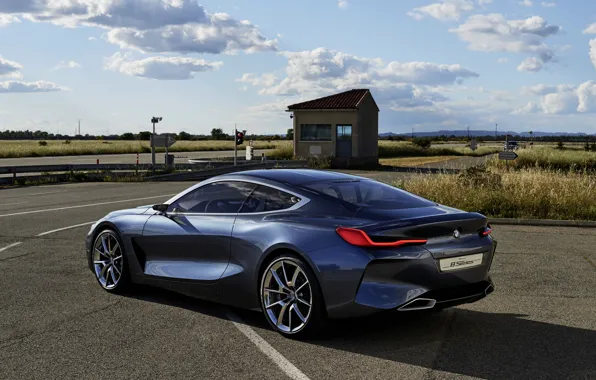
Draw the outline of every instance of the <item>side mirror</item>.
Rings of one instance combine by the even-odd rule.
[[[152,207],[154,211],[155,210],[164,213],[166,212],[169,206],[168,204],[157,204]]]

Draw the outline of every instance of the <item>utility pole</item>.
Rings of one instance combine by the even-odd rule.
[[[412,127],[412,139],[414,139],[414,127]]]
[[[80,133],[80,128],[81,122],[79,118],[78,125],[78,135],[80,135],[81,131]]]
[[[237,125],[235,124],[233,136],[234,140],[234,166],[238,165],[237,164],[237,132]]]
[[[467,126],[467,131],[468,139],[470,139],[470,133],[469,126]]]
[[[154,168],[156,163],[155,160],[155,146],[154,142],[155,130],[155,124],[162,120],[162,117],[152,117],[151,122],[153,125],[153,132],[151,137],[151,141],[152,161],[152,167]]]

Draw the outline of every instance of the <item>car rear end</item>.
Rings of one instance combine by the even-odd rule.
[[[443,206],[390,186],[373,181],[362,180],[328,185],[321,183],[310,186],[332,198],[337,195],[344,207],[354,210],[351,218],[337,227],[336,232],[342,242],[333,249],[339,250],[351,257],[366,257],[357,287],[346,286],[353,300],[329,311],[332,317],[358,316],[380,310],[407,311],[448,307],[476,301],[485,297],[495,289],[489,274],[497,244],[491,236],[492,229],[484,215]]]
[[[491,236],[491,227],[482,215],[464,212],[440,214],[441,207],[435,207],[436,215],[380,223],[355,229],[339,227],[337,233],[349,244],[364,249],[371,258],[365,269],[355,297],[356,303],[376,308],[404,311],[447,307],[476,301],[483,298],[495,289],[489,274],[497,244]],[[356,234],[360,234],[361,240],[355,240]]]

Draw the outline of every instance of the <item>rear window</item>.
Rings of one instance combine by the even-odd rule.
[[[320,194],[338,199],[349,204],[360,208],[383,209],[389,210],[394,209],[401,209],[433,206],[435,204],[430,201],[394,187],[380,182],[369,180],[363,180],[359,181],[323,181],[315,182],[304,185],[307,189],[312,190]]]

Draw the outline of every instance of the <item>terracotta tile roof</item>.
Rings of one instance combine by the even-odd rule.
[[[348,91],[324,97],[288,106],[288,110],[324,109],[355,109],[364,97],[370,91],[367,89],[354,89]]]

